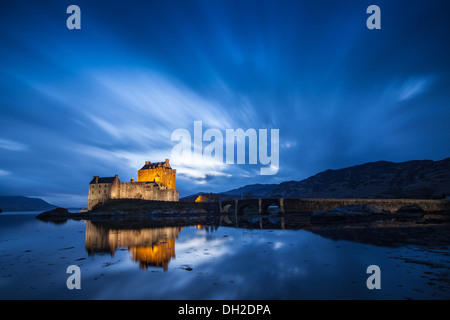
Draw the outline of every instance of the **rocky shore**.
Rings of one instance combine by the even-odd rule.
[[[365,204],[360,205],[348,205],[329,210],[320,210],[307,214],[303,213],[295,214],[290,213],[285,215],[276,214],[279,217],[293,218],[303,222],[301,227],[314,226],[325,226],[329,225],[333,226],[363,224],[370,224],[376,222],[411,222],[419,224],[442,223],[450,223],[450,214],[428,214],[419,207],[411,206],[405,206],[394,212],[387,210],[383,210],[373,205]],[[203,206],[193,203],[178,203],[175,207],[170,204],[161,203],[150,208],[143,202],[136,201],[132,202],[116,201],[107,203],[103,206],[87,212],[78,212],[72,213],[64,208],[58,208],[43,212],[36,217],[41,220],[87,219],[104,219],[113,218],[130,219],[160,216],[171,216],[181,218],[207,216],[214,216],[219,217],[224,215],[219,212],[213,212],[209,211]],[[227,216],[234,216],[234,214],[224,214]]]

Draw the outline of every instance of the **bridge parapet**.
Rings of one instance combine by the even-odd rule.
[[[330,210],[339,207],[353,205],[369,204],[383,210],[388,210],[394,213],[399,209],[406,206],[416,206],[428,213],[450,213],[450,200],[433,200],[411,199],[284,199],[285,213],[309,213],[321,210]]]
[[[310,213],[321,210],[329,210],[344,206],[355,205],[370,204],[382,210],[388,210],[394,213],[401,208],[407,206],[416,206],[428,213],[445,214],[450,214],[450,200],[433,200],[411,199],[321,199],[265,198],[259,199],[245,199],[222,201],[219,203],[220,213],[226,213],[243,214],[245,209],[249,207],[258,208],[258,214],[267,214],[269,206],[278,206],[280,210],[280,214],[291,213]]]

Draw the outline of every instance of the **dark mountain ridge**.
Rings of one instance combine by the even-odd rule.
[[[385,161],[372,162],[335,170],[330,169],[300,181],[289,181],[278,184],[260,185],[262,184],[248,185],[240,188],[227,191],[219,194],[219,198],[266,197],[303,198],[404,198],[431,199],[442,198],[450,195],[450,157],[440,161],[424,160],[416,160],[397,163]]]
[[[0,196],[0,207],[3,212],[29,211],[44,211],[54,209],[57,207],[41,199],[37,198],[31,198],[23,196]]]
[[[417,160],[398,163],[383,161],[378,161],[336,170],[327,170],[302,181],[283,182],[271,194],[281,197],[328,198],[417,198],[422,199],[439,198],[450,194],[450,157],[441,161]]]

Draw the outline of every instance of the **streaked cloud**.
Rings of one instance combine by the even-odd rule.
[[[12,151],[22,151],[27,150],[28,147],[25,144],[18,142],[6,139],[4,139],[0,138],[0,148]]]
[[[428,91],[436,80],[436,76],[424,76],[420,77],[410,77],[401,84],[398,89],[398,97],[399,101],[404,101],[412,99],[425,93]]]
[[[0,176],[3,176],[11,174],[11,173],[5,170],[0,169]]]

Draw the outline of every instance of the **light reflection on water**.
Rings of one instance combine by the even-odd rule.
[[[343,240],[332,240],[306,230],[258,229],[258,227],[273,223],[281,227],[281,220],[270,216],[264,222],[258,217],[249,219],[240,225],[253,228],[239,228],[222,220],[222,225],[191,225],[130,227],[122,223],[79,221],[70,220],[62,224],[46,223],[35,219],[33,215],[0,215],[0,299],[233,299],[449,299],[449,272],[448,247],[424,248],[417,246],[388,247]],[[366,286],[366,267],[373,264],[380,266],[382,273],[382,290],[369,290]],[[81,290],[67,290],[66,285],[66,267],[73,264],[79,265],[82,273]]]

